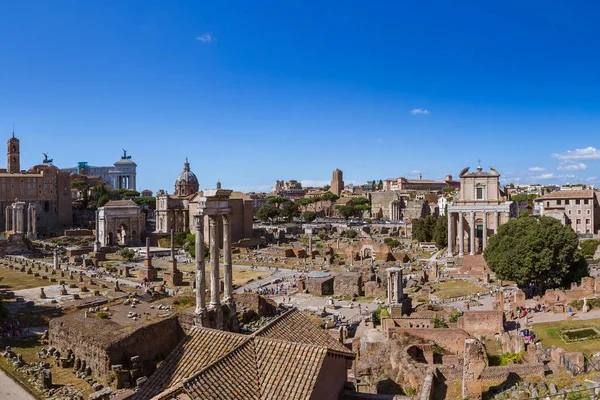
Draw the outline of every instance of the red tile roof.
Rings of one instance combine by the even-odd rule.
[[[269,399],[284,399],[289,400],[310,398],[327,353],[353,359],[355,354],[323,331],[299,311],[291,310],[252,335],[247,336],[205,328],[194,327],[188,336],[183,340],[135,395],[133,399],[172,399],[187,396],[192,399],[246,399],[250,400]]]

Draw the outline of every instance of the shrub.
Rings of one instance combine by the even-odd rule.
[[[97,317],[100,319],[108,319],[108,314],[109,313],[105,312],[102,311],[97,313]]]
[[[445,322],[444,318],[440,317],[437,317],[432,320],[432,321],[434,325],[434,328],[447,328],[446,322]]]
[[[354,230],[347,230],[342,232],[341,236],[344,237],[352,239],[357,237],[358,233]]]
[[[127,261],[131,261],[135,258],[136,254],[134,250],[133,249],[123,248],[119,253],[123,260]]]
[[[449,320],[449,322],[454,323],[458,322],[458,319],[464,314],[461,310],[450,315]]]
[[[385,238],[384,241],[385,244],[391,249],[398,247],[400,244],[400,243],[397,239],[389,238]]]
[[[384,305],[379,305],[376,310],[373,311],[371,315],[372,316],[373,324],[377,325],[381,324],[381,318],[388,317],[389,313],[387,309]]]
[[[512,362],[515,364],[521,364],[522,362],[522,357],[525,352],[520,352],[518,353],[504,353],[501,358],[500,360],[500,364],[501,366],[505,366]]]
[[[416,396],[417,394],[417,390],[413,387],[409,387],[406,391],[406,395],[411,396]]]

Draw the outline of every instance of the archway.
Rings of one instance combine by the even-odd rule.
[[[137,235],[136,231],[132,231],[131,236],[131,243],[133,244],[137,243]]]
[[[106,243],[110,246],[112,246],[114,243],[114,237],[112,232],[109,232],[108,235],[108,243]]]

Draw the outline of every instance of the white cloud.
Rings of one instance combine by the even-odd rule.
[[[574,161],[575,160],[600,160],[600,151],[593,147],[589,147],[582,149],[577,149],[573,151],[568,151],[561,153],[556,153],[552,154],[552,157],[557,159]]]
[[[534,179],[543,179],[541,180],[550,179],[556,178],[555,174],[553,173],[547,173],[534,177]]]
[[[196,41],[197,40],[204,43],[211,43],[216,41],[216,38],[210,32],[206,32],[206,33],[196,37]]]
[[[586,169],[587,168],[586,164],[580,163],[575,163],[565,162],[560,164],[557,168],[557,170],[568,171],[581,171]]]
[[[413,115],[420,115],[418,114],[426,115],[430,114],[430,111],[426,109],[423,109],[417,108],[412,110],[409,112]]]
[[[546,171],[544,170],[546,169],[539,167],[535,166],[537,167],[533,167],[529,168],[529,171],[538,172]]]
[[[410,171],[411,176],[412,175],[416,175],[421,173],[421,171],[417,170],[414,170]]]
[[[597,177],[595,176],[591,176],[593,177],[588,177],[587,180],[591,182],[598,180],[597,179]]]

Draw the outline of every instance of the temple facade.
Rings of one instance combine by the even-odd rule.
[[[486,172],[479,166],[475,172],[470,172],[468,167],[462,170],[460,174],[460,190],[455,196],[452,203],[448,204],[448,256],[458,255],[460,258],[466,254],[472,255],[482,253],[486,249],[488,237],[497,232],[499,226],[516,216],[516,209],[514,203],[509,200],[509,196],[500,186],[500,174],[493,168]]]

